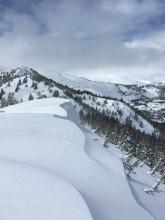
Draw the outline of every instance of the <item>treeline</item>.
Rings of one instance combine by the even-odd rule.
[[[82,108],[80,111],[80,118],[83,123],[88,125],[95,129],[96,133],[100,135],[104,135],[105,139],[105,147],[107,142],[120,146],[122,150],[126,151],[128,154],[132,154],[135,157],[145,162],[148,166],[153,167],[157,164],[160,159],[165,158],[165,154],[164,141],[160,140],[158,140],[152,136],[142,133],[139,131],[134,129],[128,124],[122,125],[124,124],[119,123],[119,121],[113,118],[108,117],[105,113],[105,111],[101,112],[81,102]],[[159,169],[160,172],[165,172],[165,166],[160,166]]]
[[[121,149],[129,154],[131,154],[135,157],[142,161],[150,167],[153,168],[161,159],[161,164],[157,168],[161,174],[165,172],[165,143],[164,139],[158,139],[154,136],[148,135],[137,130],[135,130],[128,122],[124,125],[120,123],[117,119],[108,116],[104,110],[102,112],[96,108],[96,109],[84,103],[83,102],[83,98],[79,95],[87,94],[93,96],[91,92],[86,91],[84,92],[70,88],[68,86],[57,83],[56,82],[56,86],[63,90],[65,95],[69,97],[78,103],[82,108],[79,113],[82,123],[86,124],[90,126],[95,130],[98,135],[104,135],[105,139],[104,147],[106,147],[108,142],[120,146]],[[101,97],[99,96],[94,96],[96,97]]]
[[[59,83],[55,82],[55,84],[58,88],[63,90],[66,95],[71,98],[74,98],[75,95],[79,95],[83,96],[84,94],[89,95],[92,97],[101,98],[108,100],[112,100],[119,101],[126,105],[131,109],[137,114],[148,121],[148,122],[156,128],[161,131],[162,135],[161,135],[163,139],[164,134],[164,130],[162,128],[159,123],[155,123],[151,120],[151,116],[150,116],[147,111],[146,115],[145,112],[137,109],[130,105],[131,104],[127,102],[122,99],[119,99],[108,96],[98,95],[93,93],[89,91],[84,90],[84,91],[73,89],[67,86],[68,85],[63,85]],[[146,101],[148,100],[148,102],[152,100],[151,99],[144,100]],[[136,103],[136,101],[133,102]]]

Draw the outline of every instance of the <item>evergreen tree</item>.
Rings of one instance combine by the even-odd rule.
[[[28,100],[30,101],[34,99],[33,95],[31,94],[30,93]]]
[[[18,102],[14,96],[14,93],[10,93],[8,94],[7,103],[9,105],[13,105],[17,103],[18,103]]]
[[[24,77],[23,82],[23,84],[26,84],[27,82],[27,77]]]
[[[59,91],[58,90],[54,90],[53,95],[53,97],[58,97],[59,95]]]
[[[1,108],[8,106],[8,104],[7,100],[3,97],[1,101]]]
[[[19,86],[19,82],[16,87],[15,92],[18,92],[20,88]]]

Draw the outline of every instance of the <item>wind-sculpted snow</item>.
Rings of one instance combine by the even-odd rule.
[[[56,170],[64,169],[62,164],[66,162],[71,161],[73,156],[72,145],[77,146],[83,145],[83,139],[79,137],[79,132],[76,127],[70,121],[54,118],[52,114],[55,114],[63,117],[67,115],[65,110],[59,106],[63,103],[68,101],[66,99],[51,99],[37,100],[26,103],[19,104],[3,109],[7,112],[12,114],[0,114],[0,137],[2,140],[0,147],[0,192],[1,196],[0,201],[0,217],[4,220],[30,220],[41,220],[43,219],[52,220],[56,219],[61,220],[85,220],[92,220],[88,207],[79,193],[70,183],[63,180],[63,178],[58,177]],[[77,136],[79,140],[73,140]],[[13,114],[14,113],[22,113],[20,114]],[[39,114],[32,114],[34,113],[41,113]],[[69,170],[65,169],[67,173]]]
[[[137,220],[141,219],[150,220],[154,218],[136,202],[127,183],[121,161],[116,151],[110,152],[102,147],[96,136],[79,129],[74,123],[69,120],[56,117],[50,114],[35,114],[31,113],[13,114],[1,114],[0,116],[0,159],[1,166],[0,181],[0,192],[2,196],[0,199],[0,216],[3,212],[3,219],[8,220],[13,219],[24,220],[23,215],[29,216],[29,219],[41,220],[42,218],[49,220],[53,219],[63,220],[68,219],[77,220],[82,219],[86,220],[91,219],[89,210],[94,220]],[[80,196],[71,186],[68,186],[58,180],[58,176],[73,186],[79,191],[87,205],[84,204]],[[58,115],[50,100],[50,107],[47,102],[47,108],[53,108],[54,114]],[[14,112],[18,108],[20,113],[19,105],[16,105]],[[76,113],[71,109],[72,113],[76,118]],[[29,106],[33,107],[32,102],[29,102]],[[46,100],[42,100],[44,107]],[[17,165],[11,164],[16,163]]]
[[[68,220],[92,220],[92,218],[85,203],[80,195],[75,188],[65,181],[53,174],[47,170],[41,169],[19,161],[14,161],[0,158],[0,195],[1,193],[0,202],[0,218],[4,220]]]
[[[68,101],[67,99],[59,98],[46,98],[48,99],[43,99],[33,100],[29,102],[26,102],[10,106],[7,107],[2,110],[3,111],[6,113],[41,113],[50,114],[54,114],[65,117],[67,116],[67,114],[66,112],[60,105]]]

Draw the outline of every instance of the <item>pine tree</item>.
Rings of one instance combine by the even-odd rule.
[[[30,93],[28,100],[30,101],[34,99],[33,95],[31,94]]]
[[[104,102],[105,106],[108,102],[107,99],[105,99]]]
[[[58,97],[59,95],[59,91],[58,90],[54,90],[53,95],[53,97]]]
[[[18,92],[20,88],[19,83],[18,83],[16,87],[15,92]]]
[[[8,104],[7,100],[3,97],[1,101],[1,108],[8,106]]]
[[[21,79],[19,79],[18,84],[20,86],[22,84]]]
[[[26,84],[27,82],[27,77],[24,77],[23,82],[23,84]]]
[[[8,105],[13,105],[17,103],[18,103],[18,102],[14,96],[14,93],[9,93],[8,96],[7,101]]]

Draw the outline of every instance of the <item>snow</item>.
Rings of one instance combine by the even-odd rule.
[[[87,94],[85,97],[85,101],[84,99],[83,102],[96,109],[96,108],[101,112],[104,110],[106,114],[107,114],[116,119],[122,124],[124,124],[126,123],[126,119],[129,117],[131,121],[131,126],[136,129],[147,134],[153,135],[151,134],[153,134],[155,130],[154,128],[150,123],[140,116],[136,114],[135,113],[133,109],[132,109],[126,104],[120,101],[114,100],[107,100],[103,98],[101,98],[95,97],[95,101],[93,101]],[[105,105],[105,101],[107,102]],[[99,106],[98,104],[99,101]],[[108,109],[108,114],[107,112]]]
[[[67,76],[63,74],[57,74],[54,76],[54,80],[57,82],[61,83],[70,87],[71,88],[78,90],[80,89],[82,91],[87,91],[100,95],[110,96],[114,98],[116,97],[120,99],[121,98],[121,94],[118,92],[120,91],[118,87],[114,84],[107,83],[103,82],[99,82],[93,81],[83,78],[72,76]]]
[[[66,117],[67,115],[66,111],[59,105],[61,105],[65,102],[69,101],[68,100],[63,98],[46,98],[44,99],[32,100],[32,101],[20,103],[15,105],[13,105],[3,108],[2,112],[3,111],[6,113],[40,113],[53,114],[57,114],[55,115]]]
[[[163,100],[154,100],[154,101],[146,103],[145,102],[140,104],[140,105],[135,106],[135,108],[137,108],[139,110],[148,112],[150,114],[152,121],[160,123],[165,123],[165,101]]]
[[[63,96],[63,92],[59,89],[53,84],[51,88],[49,85],[45,85],[45,83],[41,81],[42,82],[37,82],[37,87],[35,90],[32,86],[33,82],[35,82],[36,81],[32,80],[31,75],[33,73],[30,69],[25,67],[26,68],[17,68],[15,71],[13,76],[11,76],[12,79],[7,81],[7,82],[0,85],[0,92],[2,88],[4,92],[5,92],[4,97],[7,98],[9,93],[14,93],[14,97],[16,98],[18,102],[23,101],[28,101],[30,93],[32,96],[33,94],[33,98],[36,99],[40,97],[41,95],[45,95],[47,97],[52,97],[55,90],[58,90],[59,94],[59,96]],[[21,85],[19,85],[19,90],[16,92],[15,90],[20,79],[21,83]],[[27,82],[26,83],[22,83],[26,75]]]
[[[98,81],[92,81],[84,78],[73,76],[62,74],[56,74],[53,79],[57,82],[62,83],[60,84],[66,85],[76,90],[87,91],[91,92],[98,95],[112,97],[110,98],[115,98],[119,100],[123,99],[127,102],[134,100],[142,99],[147,98],[156,98],[160,95],[158,93],[158,89],[156,89],[154,85],[139,86],[137,85],[123,85],[110,83]]]
[[[158,178],[158,176],[157,175],[153,176],[149,175],[149,169],[146,165],[142,168],[138,167],[136,170],[136,174],[133,174],[132,176],[132,180],[130,183],[131,186],[134,194],[139,200],[142,205],[145,206],[148,211],[158,220],[164,220],[165,210],[164,211],[165,195],[165,185],[161,184],[158,192],[157,193],[149,194],[145,193],[143,189],[147,189],[151,188],[152,184],[153,186]]]
[[[64,220],[83,219],[91,220],[92,218],[88,208],[83,199],[76,189],[71,184],[64,181],[62,177],[60,179],[55,171],[55,169],[59,170],[67,160],[70,160],[73,156],[72,145],[79,146],[83,141],[81,138],[74,141],[74,137],[80,135],[76,127],[70,121],[54,117],[50,113],[62,116],[66,116],[66,111],[59,106],[67,100],[64,99],[51,98],[47,99],[37,100],[8,107],[10,114],[0,114],[0,137],[2,140],[0,150],[0,191],[1,195],[0,202],[0,216],[5,220],[16,219],[20,220],[33,219],[37,220],[46,219],[55,219]],[[37,112],[41,113],[43,114],[32,114]],[[14,113],[22,112],[22,114],[16,114]],[[25,112],[26,108],[30,111]],[[43,107],[47,104],[47,108]]]
[[[29,165],[25,163],[21,163],[16,161],[8,160],[0,158],[0,190],[1,194],[0,203],[0,215],[1,219],[6,220],[46,220],[44,219],[52,220],[56,219],[61,220],[71,220],[76,219],[85,220],[92,220],[89,212],[87,207],[82,198],[75,188],[55,175],[51,173],[46,170],[37,168]]]
[[[61,104],[68,101],[65,99],[52,98],[48,99],[37,100],[15,105],[4,109],[5,113],[0,113],[0,138],[1,142],[0,149],[0,214],[3,220],[18,219],[22,220],[31,219],[40,220],[44,219],[73,220],[127,220],[132,219],[137,220],[141,219],[150,220],[154,219],[151,213],[145,209],[144,205],[138,203],[126,179],[122,163],[120,158],[122,154],[111,145],[111,150],[103,148],[101,138],[84,128],[78,124],[78,117],[72,106],[68,102],[67,119],[65,110],[61,111]],[[165,198],[163,193],[161,200]],[[162,216],[163,209],[160,210]],[[37,112],[40,114],[32,114]],[[157,216],[157,211],[154,215]]]
[[[53,79],[57,82],[67,86],[76,90],[79,90],[85,93],[87,91],[92,93],[96,96],[109,97],[109,98],[124,102],[133,108],[137,108],[142,114],[144,109],[151,121],[161,123],[165,122],[164,111],[164,105],[156,101],[159,101],[160,95],[160,88],[157,84],[153,84],[143,85],[136,83],[138,84],[127,85],[108,83],[107,82],[93,81],[83,78],[79,77],[71,76],[63,74],[56,74]],[[154,129],[150,127],[152,126],[147,125],[147,134],[152,134],[153,130]],[[138,129],[142,131],[143,129],[139,128]],[[157,104],[153,103],[157,102]],[[139,127],[137,126],[135,125],[135,127]]]

